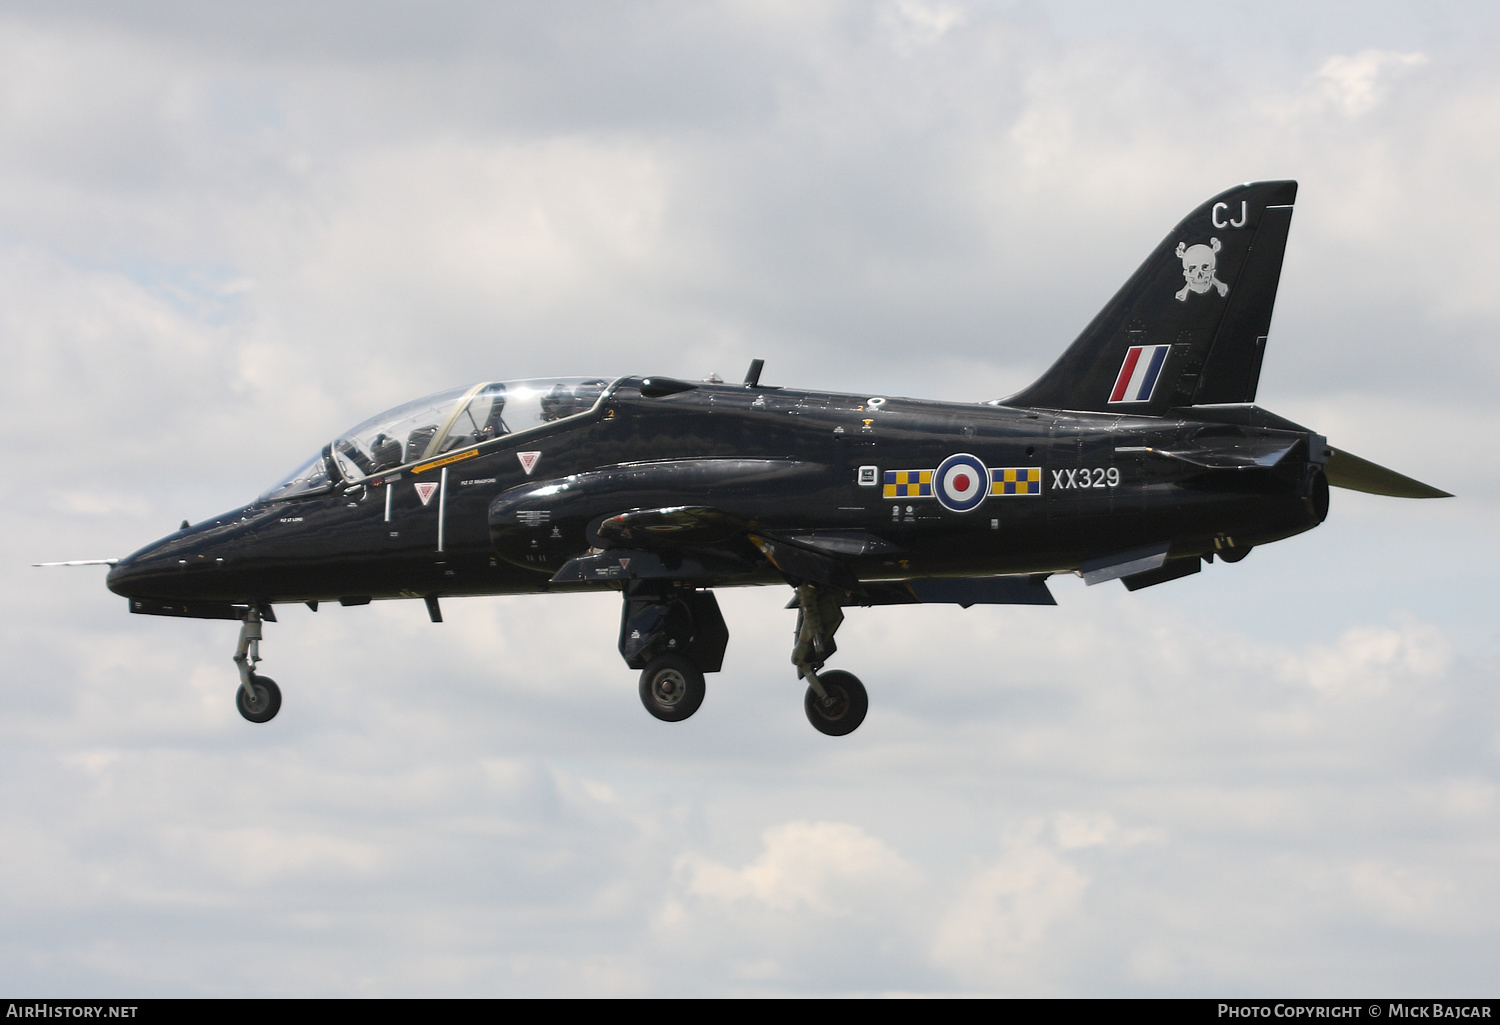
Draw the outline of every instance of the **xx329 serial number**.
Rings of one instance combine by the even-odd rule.
[[[1118,467],[1103,467],[1064,469],[1052,469],[1052,485],[1053,490],[1068,489],[1111,488],[1118,486],[1120,482],[1120,472]]]

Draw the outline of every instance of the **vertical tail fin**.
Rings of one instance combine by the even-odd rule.
[[[1242,184],[1210,199],[1191,213],[1168,235],[1042,378],[1004,402],[1008,405],[1158,415],[1174,405],[1253,402],[1276,294],[1297,186],[1293,180]]]

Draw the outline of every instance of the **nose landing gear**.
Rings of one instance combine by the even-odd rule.
[[[275,717],[281,705],[281,693],[275,681],[267,677],[251,674],[249,690],[243,685],[236,691],[236,705],[241,715],[247,720],[254,723],[265,723]]]
[[[274,680],[255,674],[254,667],[260,660],[258,646],[262,636],[262,617],[258,607],[252,604],[246,612],[234,658],[240,677],[240,686],[236,693],[236,705],[241,715],[250,722],[263,723],[270,721],[279,711],[282,699],[280,689]]]

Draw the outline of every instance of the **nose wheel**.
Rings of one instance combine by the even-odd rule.
[[[261,660],[258,651],[259,643],[262,638],[262,619],[259,607],[253,604],[246,612],[234,658],[240,677],[240,686],[236,693],[236,705],[241,715],[252,723],[265,723],[275,717],[281,706],[281,692],[274,680],[255,674],[254,667]]]
[[[241,715],[247,720],[254,723],[265,723],[275,717],[281,705],[281,692],[275,681],[267,677],[251,674],[249,692],[243,685],[236,691],[236,705]]]

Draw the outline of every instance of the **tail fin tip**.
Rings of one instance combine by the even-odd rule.
[[[1174,406],[1254,401],[1297,189],[1295,180],[1244,183],[1210,198],[1185,217],[1148,257],[1049,370],[1033,384],[1005,401],[1005,405],[1157,415]]]

